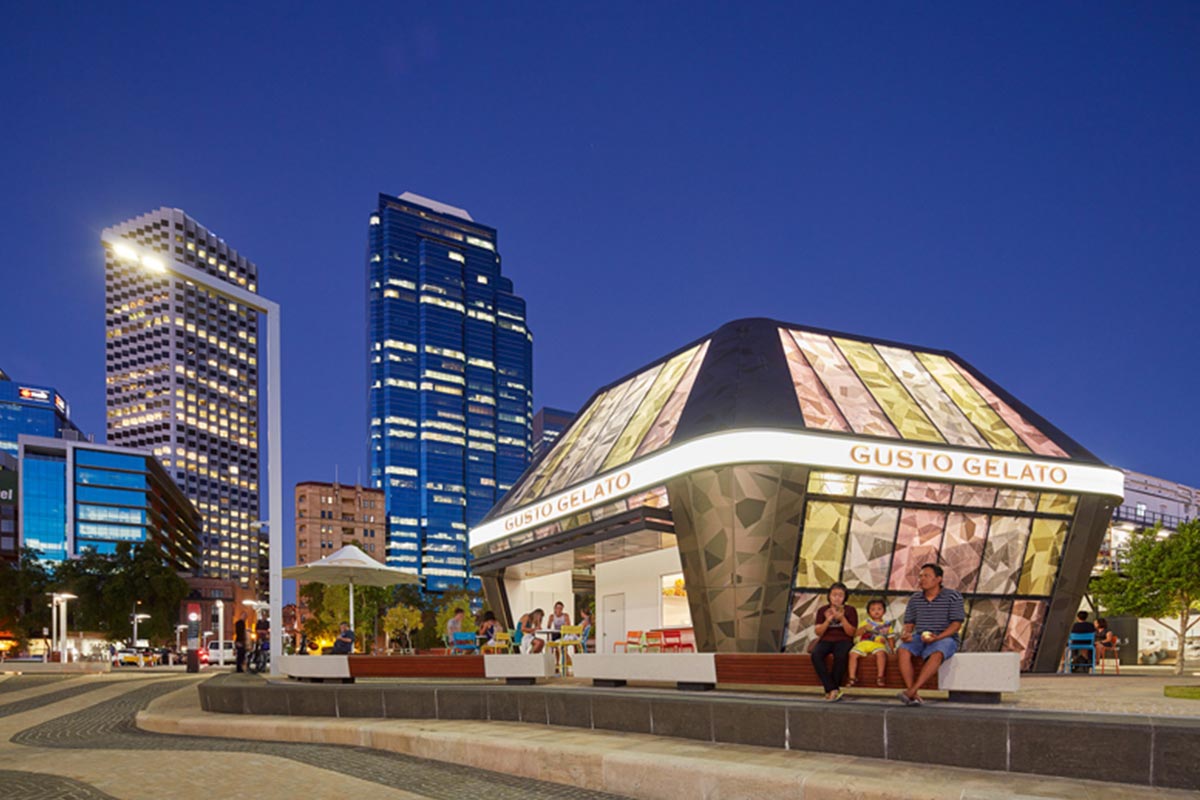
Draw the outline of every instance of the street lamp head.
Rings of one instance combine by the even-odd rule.
[[[185,624],[180,624],[176,626],[176,631],[181,631],[186,630],[188,626]]]
[[[150,614],[142,613],[131,615],[134,620],[142,621],[150,618],[151,616]]]
[[[199,620],[199,615],[195,612],[191,612],[188,616],[189,621],[194,622]]]
[[[76,595],[69,593],[61,593],[57,596],[62,600],[65,601],[79,599]]]

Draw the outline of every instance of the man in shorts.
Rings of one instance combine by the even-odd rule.
[[[907,688],[897,695],[906,706],[923,705],[918,691],[936,674],[941,664],[953,656],[959,647],[958,633],[965,619],[963,600],[961,593],[942,587],[943,569],[936,562],[921,566],[918,579],[919,590],[910,597],[906,609],[899,653],[900,672]],[[925,661],[920,672],[915,678],[912,660],[915,656]]]

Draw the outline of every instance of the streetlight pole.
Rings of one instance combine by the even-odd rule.
[[[218,599],[215,604],[218,612],[218,624],[217,628],[218,644],[218,660],[219,666],[224,667],[224,604],[223,600]]]
[[[121,237],[104,237],[103,241],[119,259],[140,264],[147,270],[158,273],[170,273],[184,280],[189,281],[221,297],[246,306],[265,316],[267,330],[266,345],[267,367],[267,438],[269,585],[270,650],[277,657],[270,658],[270,676],[279,675],[279,654],[282,648],[282,520],[283,510],[281,446],[280,309],[278,304],[233,284],[227,283],[170,256],[165,260],[162,253],[142,249]]]
[[[60,604],[61,610],[61,622],[59,630],[61,637],[61,652],[60,663],[66,663],[68,659],[68,650],[69,644],[67,606],[69,600],[77,599],[77,596],[70,593],[59,593],[56,598]]]

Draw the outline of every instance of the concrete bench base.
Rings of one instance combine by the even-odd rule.
[[[941,665],[938,671],[938,687],[949,692],[950,700],[956,702],[985,703],[999,703],[1003,692],[1018,692],[1020,679],[1020,656],[1016,653],[959,653]]]
[[[548,651],[538,654],[500,654],[484,656],[485,676],[489,678],[504,678],[507,683],[514,685],[534,685],[539,678],[549,678],[555,676],[555,658],[553,653]]]
[[[590,678],[595,686],[624,686],[629,680],[652,682],[674,683],[681,689],[697,690],[715,688],[717,677],[714,653],[633,653],[629,654],[579,654],[574,657],[574,676],[584,678]]]

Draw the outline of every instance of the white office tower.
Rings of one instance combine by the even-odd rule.
[[[105,229],[103,236],[106,264],[106,327],[107,435],[108,443],[151,450],[196,506],[204,519],[198,575],[234,580],[253,588],[259,571],[260,545],[256,523],[259,519],[258,388],[258,320],[255,311],[224,299],[166,271],[153,270],[173,259],[251,292],[257,292],[257,267],[220,238],[179,209],[162,208]]]

